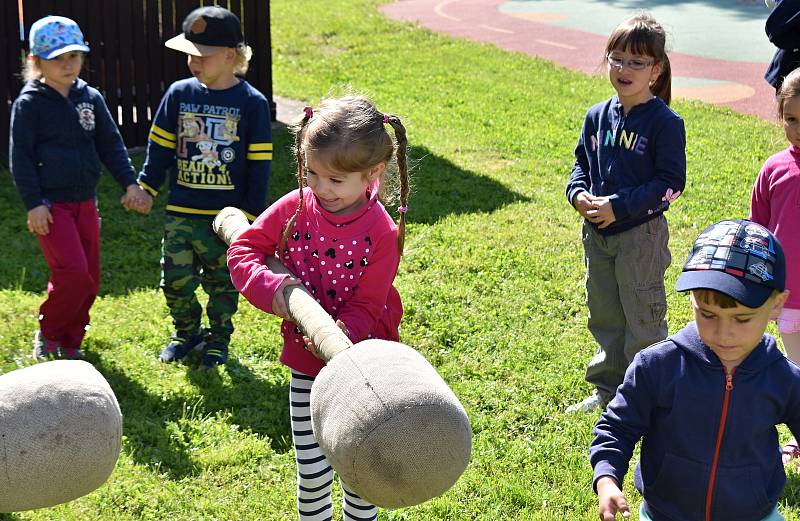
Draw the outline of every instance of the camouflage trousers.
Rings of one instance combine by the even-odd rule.
[[[195,292],[199,284],[209,297],[206,308],[210,329],[206,340],[227,344],[234,329],[231,318],[238,309],[238,293],[232,284],[226,262],[227,245],[212,231],[211,221],[166,215],[162,248],[160,286],[164,294],[178,335],[193,335],[201,328],[202,309]]]

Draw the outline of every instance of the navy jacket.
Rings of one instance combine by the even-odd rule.
[[[140,184],[154,196],[169,174],[169,199],[166,208],[167,213],[184,217],[212,219],[224,206],[235,206],[244,211],[251,220],[265,210],[273,149],[271,134],[271,119],[269,105],[264,95],[243,80],[228,89],[210,90],[193,77],[172,83],[163,97],[152,124],[147,149],[147,157],[139,177]]]
[[[766,81],[777,89],[782,83],[785,76],[800,64],[800,0],[780,0],[767,19],[765,26],[765,31],[770,41],[778,48],[765,74]]]
[[[76,202],[94,198],[103,163],[123,188],[136,183],[136,175],[121,136],[101,94],[78,78],[66,98],[52,88],[36,80],[27,82],[13,104],[10,122],[10,166],[17,189],[27,209],[56,201]]]
[[[610,235],[630,229],[663,213],[684,189],[686,180],[685,133],[683,120],[659,98],[655,98],[634,107],[625,115],[619,98],[615,96],[594,106],[587,112],[575,151],[576,158],[571,176],[566,187],[566,195],[569,202],[580,192],[587,191],[593,195],[610,196],[616,221],[606,228],[597,231],[604,235]]]
[[[773,510],[786,482],[775,425],[785,422],[796,437],[800,437],[800,370],[779,351],[772,336],[764,335],[760,343],[732,373],[731,390],[726,390],[726,371],[717,357],[700,339],[696,326],[693,321],[679,332],[637,354],[614,398],[595,426],[589,457],[594,468],[594,484],[603,475],[613,476],[621,485],[637,440],[642,439],[641,458],[634,475],[635,486],[642,493],[648,513],[657,521],[695,521],[705,519],[706,498],[711,475],[715,475],[710,518],[716,521],[758,521]],[[717,436],[723,422],[723,437],[717,449]],[[719,454],[716,468],[712,464],[716,450]],[[725,414],[726,391],[728,400]]]

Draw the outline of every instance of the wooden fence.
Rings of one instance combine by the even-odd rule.
[[[182,19],[197,6],[216,4],[229,9],[241,18],[246,41],[253,49],[254,53],[246,79],[270,100],[274,119],[275,112],[272,91],[269,0],[126,0],[0,0],[0,157],[5,159],[8,151],[8,129],[10,106],[23,85],[19,75],[22,58],[28,49],[28,32],[33,21],[50,14],[67,16],[78,23],[91,49],[80,77],[103,92],[112,115],[116,115],[124,141],[129,148],[146,144],[151,120],[166,89],[174,80],[189,76],[184,54],[164,47],[163,42],[181,32]]]

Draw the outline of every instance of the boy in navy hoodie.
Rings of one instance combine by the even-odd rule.
[[[593,485],[599,497],[600,519],[611,521],[620,513],[626,518],[631,515],[621,486],[637,441],[642,438],[641,459],[634,472],[634,484],[644,497],[639,514],[642,520],[698,521],[782,520],[776,504],[786,481],[776,425],[785,422],[796,438],[800,433],[800,370],[781,353],[772,337],[764,333],[771,316],[780,310],[789,293],[785,289],[786,262],[780,243],[766,228],[746,220],[726,220],[707,227],[696,240],[675,289],[690,292],[695,321],[673,335],[636,355],[616,395],[595,425],[589,456],[594,469]]]

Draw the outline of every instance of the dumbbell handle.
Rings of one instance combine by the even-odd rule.
[[[301,285],[291,285],[284,288],[283,292],[289,314],[298,326],[314,343],[321,359],[326,362],[330,361],[335,355],[353,345],[351,341],[337,325],[328,313],[323,309],[312,295]],[[242,233],[249,228],[249,224],[245,215],[238,208],[227,207],[220,211],[213,222],[212,227],[219,237],[229,245]],[[265,264],[273,273],[294,275],[277,257],[271,256],[266,259]]]

